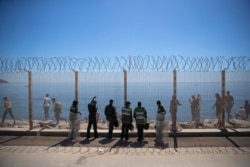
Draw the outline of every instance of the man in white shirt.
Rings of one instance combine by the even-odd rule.
[[[240,119],[245,120],[247,119],[247,115],[245,110],[242,105],[241,107],[240,105],[240,109],[237,111],[236,115],[236,119]]]
[[[51,102],[51,98],[50,100],[49,94],[46,94],[44,98],[43,105],[45,117],[45,121],[47,121],[49,117],[49,109]]]

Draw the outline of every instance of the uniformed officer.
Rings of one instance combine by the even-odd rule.
[[[145,108],[141,106],[141,102],[138,102],[138,106],[135,108],[134,113],[134,117],[136,121],[137,131],[138,139],[137,139],[139,142],[143,140],[143,132],[144,126],[146,122],[147,117],[147,113]]]
[[[121,116],[122,126],[121,135],[121,139],[122,141],[125,137],[125,141],[127,141],[129,139],[128,134],[129,128],[132,123],[132,109],[130,108],[130,104],[131,104],[128,100],[125,104],[125,107],[122,108],[122,112]]]

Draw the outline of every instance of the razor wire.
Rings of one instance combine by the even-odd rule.
[[[225,70],[230,71],[250,71],[250,57],[245,56],[239,57],[195,57],[173,56],[129,56],[125,57],[60,57],[0,57],[0,73],[16,73],[25,71],[42,72],[67,72],[73,70],[81,72],[119,72],[125,69],[129,71],[135,72],[139,72],[143,71],[148,72],[161,72],[177,70],[178,71],[188,71],[209,72]]]

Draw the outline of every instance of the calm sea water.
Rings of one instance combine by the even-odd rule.
[[[201,120],[207,118],[211,119],[215,118],[215,112],[212,108],[215,101],[214,93],[221,93],[221,83],[217,82],[211,83],[206,82],[192,83],[193,82],[186,83],[182,82],[177,84],[177,97],[182,105],[178,109],[177,121],[190,121],[191,119],[190,105],[188,99],[194,94],[202,94]],[[148,119],[155,119],[157,107],[155,102],[160,99],[167,112],[167,117],[170,118],[169,109],[169,105],[173,90],[173,83],[154,83],[145,82],[141,83],[128,83],[128,100],[132,103],[131,106],[134,110],[138,101],[141,101],[143,106],[147,109],[148,115]],[[114,104],[119,114],[123,105],[124,92],[123,83],[79,83],[79,107],[82,114],[82,119],[84,119],[88,116],[87,105],[94,95],[97,97],[97,102],[98,110],[101,115],[101,118],[104,118],[104,109],[110,99],[114,99]],[[63,112],[62,117],[67,118],[71,104],[74,99],[75,95],[74,83],[33,83],[33,118],[40,120],[44,119],[44,114],[42,105],[44,96],[48,92],[51,98],[54,97],[63,104]],[[24,83],[9,83],[5,84],[0,84],[0,97],[8,96],[11,100],[14,114],[17,119],[28,119],[28,86]],[[232,82],[226,84],[226,90],[230,90],[235,100],[235,104],[232,111],[234,116],[234,114],[240,106],[244,104],[244,100],[248,99],[250,100],[250,83],[240,83]],[[50,119],[54,119],[53,113],[50,113]],[[4,110],[2,106],[0,113],[1,117]]]

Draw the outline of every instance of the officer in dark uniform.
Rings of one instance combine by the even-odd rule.
[[[107,120],[109,124],[109,129],[107,138],[108,137],[110,139],[112,139],[113,135],[113,129],[115,121],[117,121],[116,110],[114,106],[113,105],[113,101],[114,100],[110,99],[109,104],[105,107],[105,111],[104,112],[106,117],[106,121]]]
[[[96,138],[100,137],[98,136],[97,127],[97,122],[96,118],[97,108],[96,106],[97,102],[95,99],[96,97],[97,96],[93,97],[90,103],[88,104],[89,116],[87,131],[87,138],[90,138],[90,130],[93,123],[94,133],[94,137]]]

